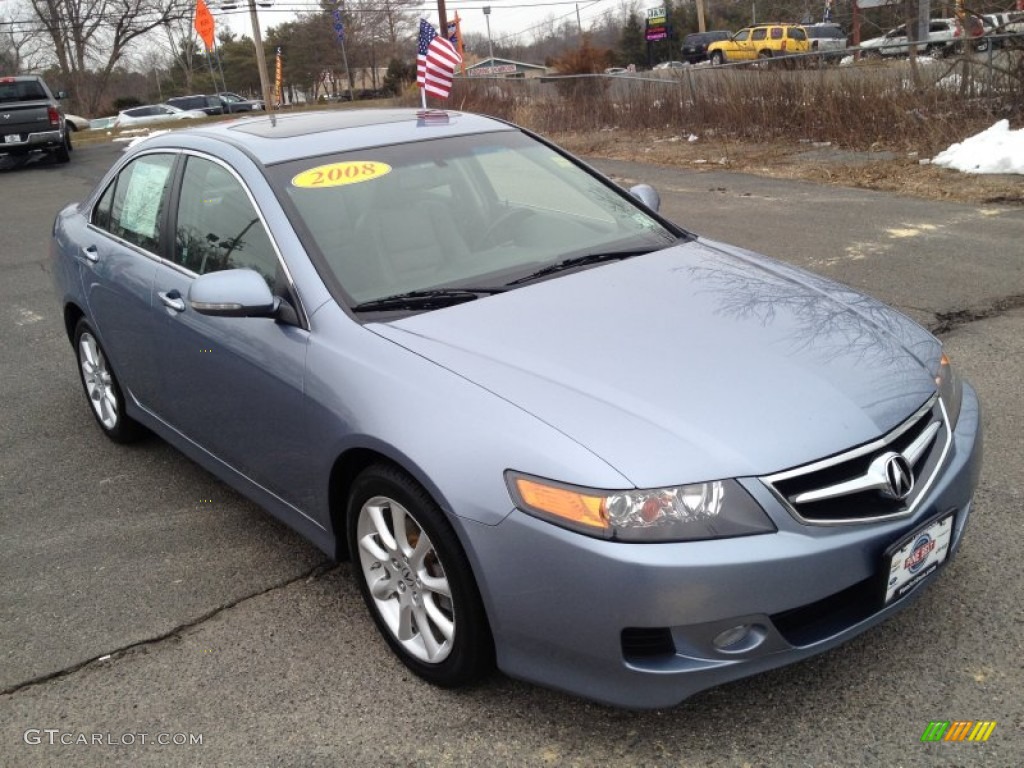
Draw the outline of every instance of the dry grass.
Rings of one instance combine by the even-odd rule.
[[[907,62],[820,68],[691,68],[663,77],[611,77],[605,92],[578,88],[570,95],[556,82],[493,80],[459,82],[450,103],[457,108],[494,115],[541,132],[576,153],[642,161],[700,169],[727,169],[898,192],[933,199],[954,199],[969,202],[1024,202],[1024,176],[972,176],[920,163],[950,145],[989,127],[998,119],[1024,120],[1024,52],[1009,50],[991,59],[925,60],[914,68]]]
[[[980,204],[989,203],[1024,204],[1024,176],[1006,175],[970,175],[920,162],[926,155],[919,152],[896,153],[882,149],[851,151],[833,147],[815,147],[812,143],[780,140],[757,142],[709,138],[691,142],[683,138],[650,131],[637,133],[616,130],[550,134],[556,143],[577,154],[674,166],[696,171],[731,170],[778,178],[795,179],[892,192],[925,199],[955,201]]]

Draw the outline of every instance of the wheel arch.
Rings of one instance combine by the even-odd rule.
[[[349,560],[346,517],[349,496],[354,482],[362,471],[374,464],[387,464],[407,474],[423,488],[449,519],[461,546],[466,549],[459,525],[452,519],[453,513],[446,499],[418,466],[406,456],[382,446],[359,445],[347,448],[337,457],[332,465],[328,481],[328,504],[331,527],[334,535],[334,556],[337,561]]]
[[[64,308],[64,323],[69,343],[74,344],[74,336],[76,327],[81,318],[85,316],[84,311],[77,305],[72,302],[68,302]]]

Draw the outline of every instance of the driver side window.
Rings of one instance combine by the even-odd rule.
[[[273,290],[277,273],[278,259],[270,239],[245,189],[235,177],[220,165],[199,157],[188,157],[183,177],[177,215],[173,258],[176,263],[197,274],[236,268],[250,268],[261,274]]]

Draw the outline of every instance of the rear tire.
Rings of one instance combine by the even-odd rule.
[[[145,429],[125,413],[125,402],[120,385],[110,366],[102,347],[89,323],[83,317],[77,324],[73,339],[80,379],[94,417],[106,436],[116,443],[128,443],[136,441],[145,435]]]
[[[452,688],[476,682],[494,666],[494,649],[488,621],[469,562],[445,514],[422,486],[402,470],[387,464],[376,464],[363,471],[354,481],[347,511],[348,541],[355,578],[376,626],[394,653],[416,675],[438,686]]]
[[[54,155],[56,162],[61,164],[69,162],[70,158],[70,154],[73,149],[70,131],[65,131],[64,140],[61,146],[54,151]]]

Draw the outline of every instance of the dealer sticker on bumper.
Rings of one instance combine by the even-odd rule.
[[[885,605],[904,596],[939,567],[946,560],[950,546],[954,516],[950,514],[916,532],[902,543],[891,556],[885,600]]]

